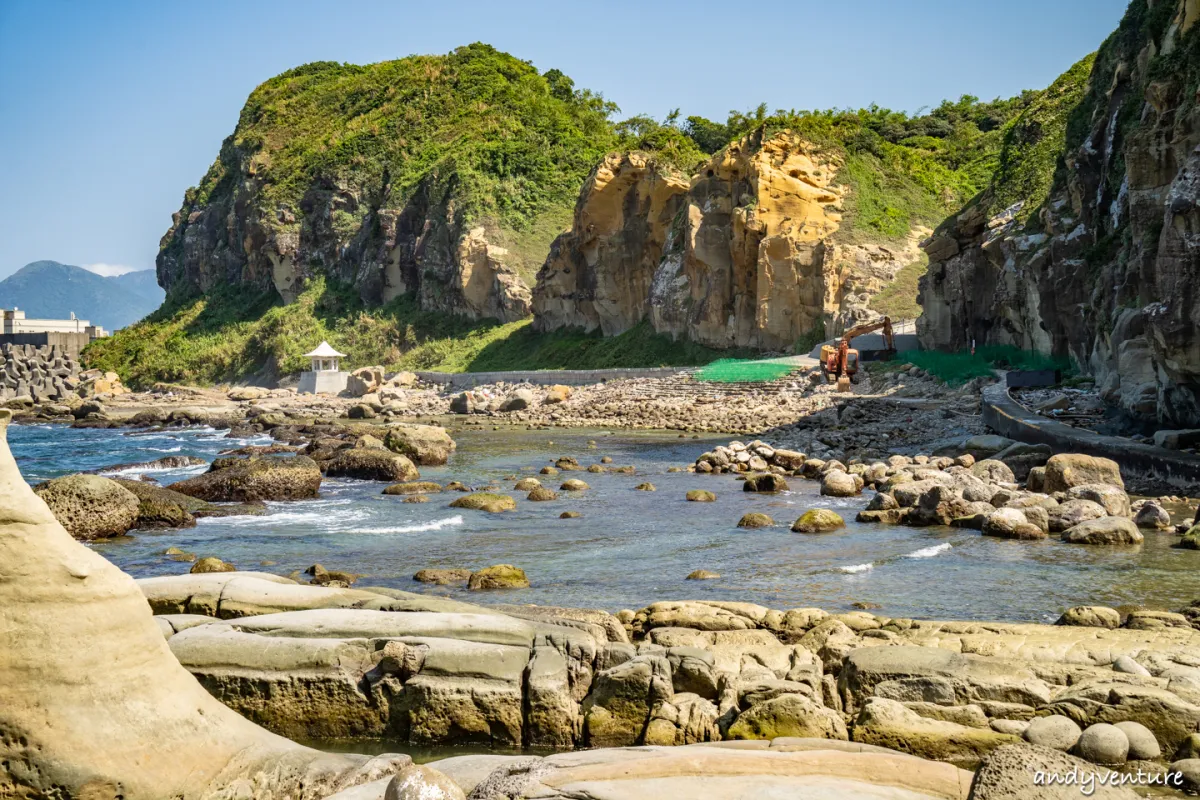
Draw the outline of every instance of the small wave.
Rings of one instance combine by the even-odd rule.
[[[149,447],[144,449],[154,452],[171,453],[180,452],[183,448],[182,444],[174,447],[169,448],[165,448]]]
[[[854,574],[868,571],[873,569],[874,564],[870,562],[867,563],[841,567],[837,568],[843,573]]]
[[[461,515],[451,517],[426,523],[406,526],[383,528],[359,529],[356,533],[371,534],[392,534],[413,533],[440,530],[446,527],[461,525],[464,521]]]
[[[933,557],[952,548],[951,543],[943,543],[941,544],[920,549],[904,555],[905,558],[926,558]]]

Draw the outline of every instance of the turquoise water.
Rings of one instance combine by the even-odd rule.
[[[1200,596],[1200,552],[1171,549],[1176,536],[1148,532],[1146,544],[1137,548],[1074,547],[1057,541],[1017,542],[986,538],[971,530],[856,525],[852,517],[869,498],[819,498],[817,483],[793,478],[792,491],[774,496],[743,493],[733,477],[667,473],[669,466],[684,466],[720,439],[680,439],[675,435],[596,430],[504,431],[457,432],[458,450],[446,467],[422,468],[422,478],[479,486],[493,481],[510,491],[509,475],[531,475],[558,456],[573,455],[585,466],[610,455],[615,465],[634,464],[636,475],[571,473],[539,478],[554,489],[565,477],[580,477],[593,488],[549,502],[528,502],[517,491],[518,510],[499,514],[447,508],[458,493],[431,494],[428,504],[409,504],[381,494],[383,483],[327,479],[318,500],[271,504],[268,516],[201,520],[195,529],[144,532],[91,546],[135,577],[184,573],[189,566],[161,555],[168,546],[225,559],[245,570],[262,569],[286,575],[319,562],[329,569],[362,573],[361,584],[433,592],[410,577],[425,567],[480,567],[507,562],[524,568],[532,584],[530,589],[488,593],[441,588],[437,592],[477,602],[554,604],[620,610],[669,599],[748,601],[779,609],[810,606],[842,611],[861,601],[880,604],[882,616],[1050,622],[1070,605],[1140,603],[1175,610]],[[149,433],[39,425],[9,427],[9,442],[26,478],[33,482],[68,473],[181,453],[210,459],[223,449],[270,441],[268,437],[233,439],[210,429]],[[832,507],[848,519],[846,530],[822,535],[793,534],[786,526],[811,507]],[[748,511],[763,511],[783,524],[772,529],[736,529],[737,520]],[[704,487],[717,493],[716,503],[686,503],[685,492]],[[163,485],[205,470],[199,468],[151,473]],[[721,573],[720,580],[687,581],[684,576],[697,568]],[[642,481],[654,482],[657,493],[633,490]],[[580,511],[581,519],[557,519],[563,510]]]

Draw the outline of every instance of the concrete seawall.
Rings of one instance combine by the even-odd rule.
[[[1200,483],[1200,456],[1169,450],[1116,437],[1106,436],[1051,420],[1026,409],[1010,397],[1006,385],[1002,382],[984,388],[982,395],[982,413],[984,424],[999,434],[1018,441],[1034,444],[1047,444],[1060,452],[1076,452],[1112,459],[1119,464],[1123,473],[1172,487],[1182,488]]]
[[[528,383],[538,385],[548,385],[559,384],[572,386],[589,385],[616,379],[651,378],[667,378],[683,373],[692,373],[697,368],[683,367],[664,367],[659,368],[575,370],[541,370],[462,373],[422,372],[415,373],[422,382],[441,384],[455,390],[468,389],[476,386],[497,383]]]

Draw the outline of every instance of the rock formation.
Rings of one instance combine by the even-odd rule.
[[[786,130],[765,137],[761,130],[721,150],[689,180],[640,152],[609,155],[591,175],[581,191],[571,230],[558,238],[539,274],[533,301],[536,328],[543,330],[573,327],[613,336],[648,319],[656,331],[718,347],[790,349],[799,339],[824,330],[835,332],[874,315],[867,307],[871,296],[889,284],[902,267],[919,259],[915,234],[903,248],[841,243],[837,238],[844,187],[838,182],[839,158]]]
[[[73,540],[22,478],[4,439],[11,412],[0,410],[0,635],[0,796],[21,798],[48,797],[96,800],[159,800],[163,798],[321,798],[342,788],[388,775],[410,762],[406,756],[332,756],[308,749],[256,727],[209,696],[171,654],[137,584],[102,557]]]
[[[1090,61],[1082,62],[1053,84],[1044,99],[1020,116],[1009,135],[993,185],[958,215],[946,221],[925,245],[932,265],[922,283],[923,315],[917,325],[925,347],[958,350],[974,344],[1012,345],[1072,359],[1083,371],[1096,377],[1105,399],[1135,415],[1189,427],[1200,421],[1200,236],[1200,112],[1195,102],[1200,45],[1194,2],[1134,0],[1118,30]]]

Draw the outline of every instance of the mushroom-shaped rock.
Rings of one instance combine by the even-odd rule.
[[[512,510],[516,509],[516,502],[511,496],[487,492],[473,492],[459,498],[450,503],[450,507],[485,511],[494,513]]]
[[[825,509],[813,509],[806,512],[794,522],[791,528],[792,532],[811,533],[820,533],[832,531],[844,527],[845,523],[842,517],[835,512]]]
[[[123,798],[127,800],[158,800],[162,798],[279,797],[316,800],[348,787],[382,778],[411,763],[407,756],[368,757],[317,752],[265,731],[216,701],[173,657],[138,585],[100,555],[75,542],[23,480],[3,438],[11,413],[0,409],[0,558],[7,579],[0,582],[0,606],[3,610],[0,668],[0,755],[0,793],[17,797]]]

